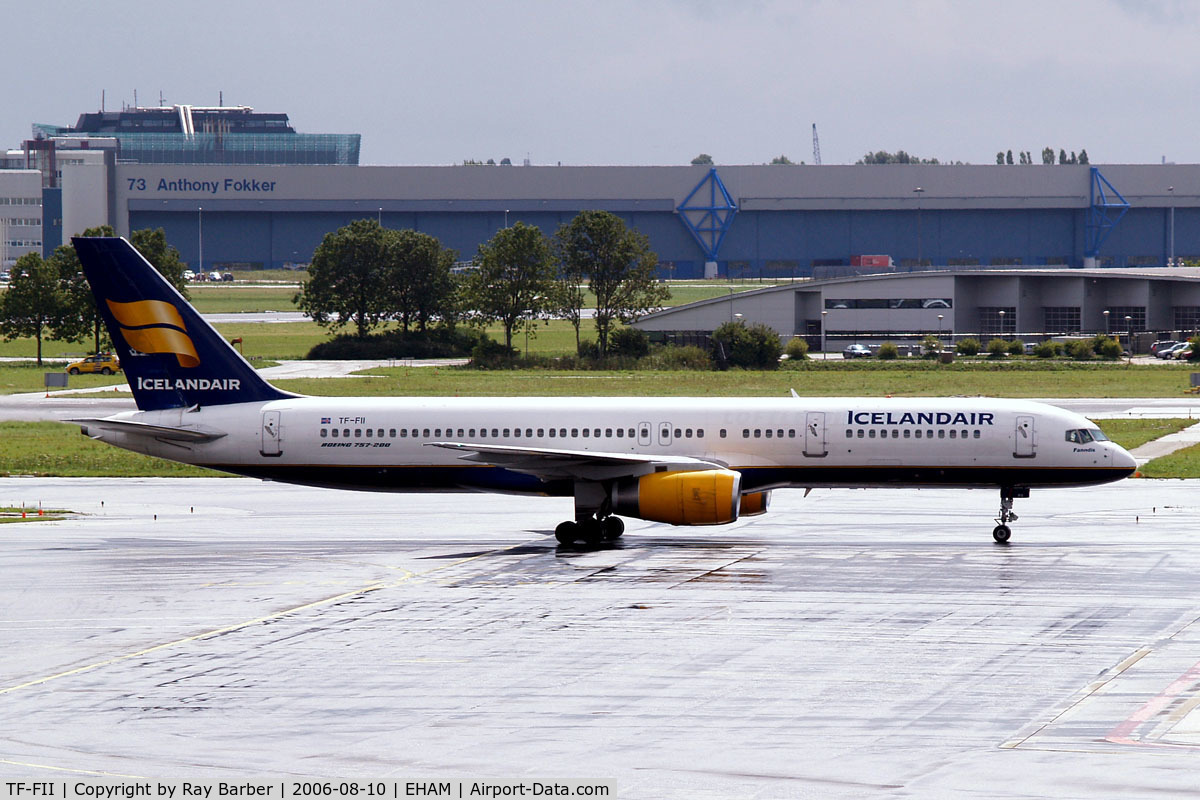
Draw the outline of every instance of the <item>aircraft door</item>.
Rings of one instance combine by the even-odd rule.
[[[638,444],[641,446],[650,446],[652,443],[652,436],[651,432],[652,428],[652,424],[644,421],[639,423],[638,424]]]
[[[804,455],[808,457],[823,457],[828,454],[825,433],[825,412],[807,412],[805,423],[805,438]]]
[[[260,454],[266,457],[277,457],[281,455],[281,444],[282,436],[280,411],[263,411]]]
[[[672,442],[672,433],[671,424],[668,422],[660,422],[658,426],[659,439],[658,440],[659,445],[670,445]]]
[[[1034,416],[1016,416],[1014,439],[1014,458],[1034,458],[1036,454],[1036,446]]]

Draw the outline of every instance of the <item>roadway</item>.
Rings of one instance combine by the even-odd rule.
[[[481,495],[359,495],[234,479],[0,479],[0,503],[37,502],[82,513],[65,521],[5,526],[0,609],[0,775],[63,780],[85,772],[149,778],[282,776],[533,780],[556,776],[614,781],[622,798],[1177,797],[1194,793],[1200,745],[1200,601],[1195,594],[1197,482],[1135,480],[1091,489],[1038,491],[1016,505],[1021,517],[1010,546],[991,543],[995,492],[930,490],[778,492],[770,514],[716,529],[683,529],[633,521],[620,545],[595,551],[559,550],[550,536],[553,524],[570,513],[570,501]]]

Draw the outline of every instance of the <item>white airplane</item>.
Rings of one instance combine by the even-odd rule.
[[[575,517],[559,524],[554,535],[563,544],[617,539],[625,528],[619,515],[677,525],[723,524],[766,511],[772,489],[831,487],[942,487],[999,488],[1002,500],[993,539],[1008,542],[1014,497],[1027,497],[1031,488],[1093,485],[1123,479],[1136,469],[1133,457],[1082,416],[1037,402],[984,398],[540,398],[375,398],[298,396],[270,386],[124,238],[72,239],[130,384],[138,409],[104,418],[71,420],[88,436],[132,451],[247,476],[306,485],[370,491],[481,491],[575,497]]]

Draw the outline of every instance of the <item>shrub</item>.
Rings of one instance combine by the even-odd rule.
[[[639,329],[626,327],[614,331],[609,338],[609,346],[608,351],[610,355],[638,359],[648,355],[650,348],[649,336],[646,332]]]
[[[595,341],[585,339],[580,341],[577,350],[577,354],[580,359],[591,360],[599,360],[600,356],[599,344]]]
[[[995,359],[1002,359],[1008,354],[1008,342],[999,338],[993,338],[988,343],[987,348],[988,358]]]
[[[788,359],[793,361],[804,360],[808,358],[809,347],[806,339],[798,336],[792,338],[788,343],[785,349],[785,353],[788,357]]]
[[[1025,346],[1023,341],[1019,339],[1014,339],[1008,343],[1008,349],[1007,351],[1009,355],[1017,356],[1024,355],[1025,350]]]
[[[308,353],[305,358],[319,360],[348,360],[367,359],[464,357],[471,354],[484,335],[474,330],[437,327],[424,332],[392,330],[360,338],[352,334],[343,334],[316,345]]]
[[[971,336],[958,342],[956,348],[959,354],[965,356],[975,356],[980,352],[981,346],[979,341]]]
[[[1033,354],[1039,358],[1050,358],[1060,356],[1064,349],[1061,342],[1050,340],[1046,340],[1036,345],[1033,349]]]
[[[1191,349],[1191,354],[1188,358],[1188,362],[1195,362],[1200,361],[1200,336],[1189,338],[1188,342]]]
[[[1114,338],[1110,337],[1106,337],[1098,345],[1094,346],[1095,352],[1102,358],[1111,360],[1120,358],[1123,353],[1123,346]]]
[[[508,348],[503,344],[492,340],[486,336],[482,336],[471,352],[471,366],[482,369],[488,369],[507,368],[514,365],[514,359],[515,351]]]
[[[936,359],[941,351],[941,340],[936,336],[931,334],[924,337],[922,344],[923,358],[930,359]]]
[[[657,348],[649,355],[640,360],[637,366],[644,369],[675,370],[707,370],[712,368],[712,361],[707,351],[695,346],[678,346],[670,345],[665,347]]]
[[[894,342],[886,341],[880,345],[877,356],[881,360],[895,360],[899,355],[899,351],[898,347]]]
[[[1069,357],[1076,360],[1089,360],[1093,358],[1095,354],[1091,340],[1072,340],[1066,344],[1066,351]]]
[[[742,321],[722,323],[712,334],[712,352],[714,361],[730,366],[754,369],[777,369],[781,352],[779,337],[775,330],[761,323],[756,323],[748,326]]]

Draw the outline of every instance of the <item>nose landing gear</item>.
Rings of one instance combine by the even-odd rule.
[[[1018,497],[1025,498],[1029,497],[1029,489],[1025,487],[1001,487],[1001,505],[998,517],[996,519],[997,524],[993,531],[993,537],[996,542],[1002,544],[1007,543],[1011,537],[1011,530],[1007,523],[1011,521],[1016,521],[1019,517],[1012,511],[1014,498]]]

